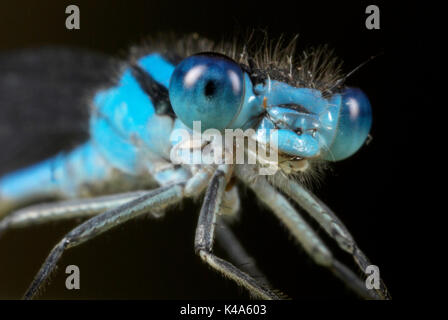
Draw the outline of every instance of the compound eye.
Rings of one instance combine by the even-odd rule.
[[[185,59],[176,67],[170,80],[169,95],[173,109],[182,122],[189,127],[193,129],[193,121],[201,121],[201,130],[213,128],[221,130],[227,127],[239,112],[244,98],[244,75],[239,65],[231,59],[223,55],[214,53],[201,53],[189,57]]]
[[[372,120],[371,106],[368,98],[360,89],[354,88],[346,88],[342,93],[342,103],[339,115],[337,130],[335,138],[330,147],[329,151],[325,156],[326,160],[336,161],[344,159],[355,153],[364,143],[369,133]]]

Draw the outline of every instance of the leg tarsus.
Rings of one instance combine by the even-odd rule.
[[[366,289],[365,283],[358,278],[352,271],[343,264],[338,261],[334,259],[330,268],[331,271],[348,286],[355,292],[356,292],[365,299],[372,299],[377,300],[381,299],[375,291],[370,291]]]
[[[355,245],[353,253],[353,257],[358,266],[365,272],[368,266],[372,264],[365,254]],[[373,289],[381,299],[389,300],[393,299],[392,298],[382,278],[380,278],[380,288],[378,289]]]
[[[32,299],[39,291],[45,281],[55,268],[58,261],[64,251],[87,241],[108,230],[129,220],[147,212],[154,207],[163,207],[177,202],[181,200],[183,196],[183,184],[179,183],[150,191],[136,199],[94,217],[86,221],[71,231],[55,246],[37,274],[24,296],[25,299]]]
[[[295,181],[287,180],[283,175],[275,175],[272,180],[273,184],[284,192],[308,213],[312,218],[316,220],[327,233],[331,237],[335,240],[341,249],[351,254],[354,260],[362,272],[365,273],[367,266],[371,265],[370,261],[360,249],[347,228],[331,209],[313,194]],[[392,299],[382,279],[380,281],[381,284],[380,289],[374,289],[379,297],[383,299]]]
[[[316,233],[303,218],[285,197],[280,193],[263,177],[259,176],[256,183],[251,182],[252,171],[237,170],[236,173],[255,193],[258,198],[269,208],[290,231],[295,238],[297,239],[304,249],[317,264],[325,267],[336,273],[341,280],[349,287],[355,290],[356,293],[362,297],[375,298],[380,298],[376,293],[372,296],[370,291],[363,285],[363,281],[358,278],[355,273],[343,265],[334,258],[331,252]]]
[[[227,223],[221,218],[218,223],[216,227],[216,235],[218,242],[222,248],[226,251],[229,257],[237,266],[257,280],[261,284],[265,287],[271,287],[267,278],[263,273],[258,267],[254,258],[250,256],[241,244]]]
[[[202,260],[210,266],[216,270],[221,272],[225,276],[231,279],[240,285],[244,287],[253,295],[257,298],[265,299],[270,300],[277,300],[282,299],[277,294],[266,288],[249,275],[243,272],[227,261],[220,258],[209,252],[205,250],[201,249],[198,253]]]
[[[230,263],[216,256],[212,252],[216,219],[218,214],[225,189],[226,179],[230,172],[229,166],[221,165],[214,174],[207,189],[198,221],[195,238],[195,251],[201,258],[205,262],[210,266],[246,289],[253,295],[259,298],[266,299],[281,299],[278,295],[266,288],[265,288],[249,275],[243,272]]]
[[[48,256],[46,260],[31,284],[27,290],[23,297],[24,300],[28,300],[33,299],[42,287],[45,281],[55,268],[57,262],[60,258],[62,254],[65,250],[69,242],[65,238],[57,244],[52,250]]]

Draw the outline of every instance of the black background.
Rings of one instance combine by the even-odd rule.
[[[113,55],[119,54],[148,35],[172,31],[180,33],[196,32],[217,40],[251,28],[267,29],[272,36],[300,34],[299,45],[303,47],[327,43],[344,59],[345,71],[349,71],[372,55],[384,53],[352,76],[347,83],[362,88],[370,98],[373,108],[372,142],[351,158],[333,165],[322,184],[314,188],[315,192],[339,215],[364,251],[379,269],[394,298],[409,293],[403,270],[423,254],[424,247],[409,231],[409,222],[418,218],[413,179],[420,164],[420,141],[415,138],[416,131],[425,130],[416,125],[422,110],[431,106],[439,60],[436,9],[408,3],[398,4],[393,8],[382,2],[351,2],[285,1],[234,3],[228,1],[203,3],[162,1],[77,1],[4,2],[0,3],[0,50],[6,52],[11,49],[58,45],[82,47]],[[245,292],[204,265],[193,252],[193,240],[199,205],[188,201],[183,207],[170,210],[165,219],[156,221],[144,220],[132,221],[64,254],[59,264],[60,268],[41,297],[58,299],[125,298],[187,299],[192,298],[249,298]],[[314,265],[271,214],[259,206],[250,193],[243,198],[243,215],[235,230],[273,284],[293,298],[314,299],[318,298],[357,299],[354,295],[327,271]],[[0,240],[0,298],[20,298],[52,247],[77,222],[63,222],[7,233]],[[81,291],[65,290],[65,265],[76,264],[81,268]],[[81,30],[65,30],[65,6],[76,3],[81,9]],[[381,30],[365,29],[365,7],[376,3],[381,9]],[[338,250],[337,256],[351,265],[350,258]],[[412,255],[405,249],[412,246]],[[327,240],[323,231],[318,232]]]

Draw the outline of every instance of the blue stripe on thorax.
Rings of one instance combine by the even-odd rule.
[[[158,54],[151,54],[144,57],[139,60],[138,64],[145,70],[159,83],[163,85],[168,89],[172,73],[173,73],[175,66],[165,60]]]
[[[169,138],[174,120],[168,117],[156,115],[155,110],[150,98],[144,92],[128,67],[123,72],[117,86],[98,92],[92,101],[93,105],[90,122],[90,129],[91,137],[90,141],[78,147],[68,154],[61,154],[24,169],[12,173],[0,179],[0,197],[14,201],[19,201],[25,198],[60,195],[65,196],[74,196],[79,191],[79,187],[85,183],[100,183],[109,178],[112,168],[131,174],[137,174],[143,166],[140,162],[144,156],[143,150],[148,150],[159,156],[169,156],[170,143]],[[174,67],[158,54],[151,54],[140,59],[138,63],[152,78],[163,86],[167,87]]]
[[[151,100],[142,89],[133,75],[129,66],[124,72],[117,86],[98,93],[93,100],[95,109],[91,119],[91,135],[94,142],[98,145],[105,156],[112,164],[121,170],[131,174],[136,174],[140,170],[139,163],[143,156],[141,146],[162,157],[169,157],[169,137],[172,127],[172,120],[155,114],[155,109]],[[168,87],[170,77],[175,67],[163,59],[159,54],[155,53],[144,57],[138,61],[138,65],[148,73],[152,78],[163,86]]]

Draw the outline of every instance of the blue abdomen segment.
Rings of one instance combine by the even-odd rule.
[[[46,197],[73,197],[78,194],[80,186],[85,185],[99,183],[108,178],[112,169],[91,143],[87,142],[67,154],[60,154],[29,167],[14,172],[5,176],[0,179],[0,197],[4,200],[12,202],[18,202]]]

